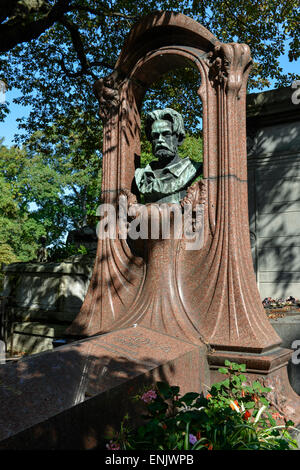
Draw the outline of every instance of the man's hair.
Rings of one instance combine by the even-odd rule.
[[[173,132],[177,135],[179,144],[182,143],[185,136],[184,123],[181,114],[174,110],[170,108],[163,109],[159,109],[148,113],[146,117],[145,128],[146,135],[148,140],[151,140],[151,130],[153,122],[159,120],[166,120],[172,123]]]

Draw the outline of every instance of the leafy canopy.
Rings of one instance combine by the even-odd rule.
[[[127,34],[136,21],[155,10],[181,12],[193,18],[207,28],[220,40],[226,42],[236,41],[249,44],[254,62],[248,88],[269,86],[271,79],[278,86],[287,85],[297,78],[296,74],[286,74],[279,66],[279,56],[288,48],[289,59],[294,62],[299,56],[299,37],[298,2],[294,0],[248,0],[158,1],[138,2],[119,0],[106,1],[94,0],[2,0],[0,16],[0,78],[9,90],[18,89],[21,95],[13,101],[32,108],[28,118],[19,120],[20,134],[16,141],[22,149],[0,147],[1,190],[0,259],[34,259],[39,237],[46,234],[48,243],[58,243],[65,231],[93,222],[100,191],[101,171],[102,125],[97,116],[98,105],[91,88],[95,80],[110,73],[113,69]],[[198,119],[201,115],[201,104],[197,94],[199,75],[192,67],[185,67],[168,74],[149,88],[144,103],[144,111],[163,106],[172,107],[183,114],[188,136],[181,150],[183,156],[201,160],[201,123]],[[149,144],[143,138],[141,159],[143,166],[152,158]],[[0,105],[0,120],[9,112],[9,102]]]
[[[60,243],[67,230],[78,228],[95,221],[93,215],[99,202],[98,194],[101,178],[100,160],[97,155],[91,156],[84,167],[77,169],[74,164],[73,159],[77,156],[75,147],[68,155],[58,153],[59,149],[53,148],[49,154],[32,152],[25,147],[21,149],[14,147],[9,149],[0,144],[0,240],[0,262],[26,261],[35,259],[41,236],[46,236],[48,245]],[[34,138],[38,140],[40,136],[35,134]]]
[[[249,44],[254,62],[249,87],[262,87],[270,85],[270,79],[274,79],[276,86],[287,85],[297,78],[296,74],[286,74],[279,66],[279,57],[287,47],[290,60],[295,61],[299,56],[299,37],[298,4],[297,0],[250,0],[158,1],[138,2],[119,0],[106,1],[94,0],[10,0],[2,2],[2,13],[0,17],[1,71],[0,79],[4,80],[8,88],[18,88],[22,94],[15,102],[33,107],[28,119],[21,123],[25,139],[33,132],[40,130],[46,131],[51,139],[55,138],[49,128],[54,122],[59,136],[68,137],[69,129],[81,132],[81,145],[94,150],[99,129],[99,123],[96,117],[97,105],[91,86],[96,79],[107,74],[113,69],[126,35],[137,20],[156,10],[170,10],[188,15],[207,27],[220,40],[226,42],[237,41]],[[188,115],[195,107],[190,101],[191,73],[182,69],[178,76],[180,86],[189,103]],[[173,100],[171,87],[159,85],[152,90],[159,91],[166,105]],[[182,101],[178,104],[182,113],[186,116],[186,107]],[[9,110],[7,106],[1,106],[2,116]],[[82,127],[86,130],[83,136]]]

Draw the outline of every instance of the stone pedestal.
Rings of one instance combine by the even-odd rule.
[[[206,385],[209,381],[209,372],[207,364],[205,348],[140,327],[131,327],[63,346],[52,351],[40,353],[12,364],[0,366],[0,416],[0,449],[35,449],[79,449],[104,448],[104,434],[111,429],[119,430],[121,420],[129,412],[134,424],[138,422],[143,406],[131,400],[135,395],[149,389],[158,381],[165,381],[173,385],[179,385],[182,392],[206,390]]]
[[[261,382],[265,387],[269,387],[271,390],[267,395],[268,400],[279,412],[287,418],[292,420],[296,425],[300,425],[300,401],[299,396],[291,387],[288,375],[287,366],[292,354],[292,350],[281,348],[275,348],[263,354],[254,354],[227,352],[212,352],[208,354],[208,361],[211,372],[211,383],[223,380],[223,376],[218,372],[218,368],[223,367],[226,359],[233,362],[246,364],[246,375],[250,381],[257,380]]]

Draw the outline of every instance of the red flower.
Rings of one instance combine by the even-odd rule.
[[[212,396],[209,392],[206,396],[206,399],[208,399],[212,398]]]
[[[244,421],[245,420],[248,420],[250,418],[251,414],[249,410],[246,410],[243,416]]]
[[[212,443],[208,444],[208,443],[204,445],[209,448],[207,449],[209,450],[213,450],[213,444]]]

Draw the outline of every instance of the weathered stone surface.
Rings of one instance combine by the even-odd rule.
[[[53,348],[51,339],[62,336],[66,328],[72,321],[80,309],[87,290],[92,271],[94,260],[93,256],[78,256],[62,263],[15,263],[5,266],[3,271],[5,275],[3,294],[7,299],[5,309],[9,324],[7,350],[11,351],[11,330],[16,332],[13,336],[13,349],[19,352],[34,353]],[[32,322],[31,326],[28,322]]]
[[[52,343],[55,338],[63,338],[66,327],[66,325],[59,324],[43,323],[35,322],[18,322],[13,325],[13,335],[9,334],[8,339],[7,350],[16,353],[21,353],[35,354],[44,351],[53,349],[53,345]]]
[[[89,257],[81,257],[81,258],[62,263],[16,263],[5,266],[4,269],[5,278],[4,283],[3,295],[10,298],[7,307],[14,314],[16,319],[25,320],[49,320],[50,322],[61,321],[71,322],[80,308],[87,289],[87,283],[91,276],[93,264],[93,258]]]
[[[136,420],[140,412],[133,408],[130,398],[143,389],[146,384],[149,388],[157,379],[181,386],[182,392],[203,390],[209,379],[205,353],[205,349],[141,327],[133,327],[75,343],[23,359],[14,364],[0,366],[0,449],[50,449],[87,448],[96,447],[103,443],[104,431],[112,427],[119,428],[120,422],[128,411],[132,411],[132,417]]]
[[[294,91],[291,87],[248,96],[247,104],[248,116],[247,124],[248,144],[249,206],[250,229],[252,234],[252,251],[258,286],[262,298],[269,297],[281,297],[286,298],[290,295],[299,298],[300,286],[300,222],[300,111],[300,105],[294,105],[291,98]]]

